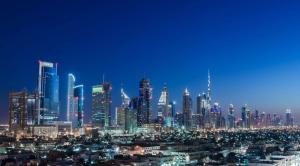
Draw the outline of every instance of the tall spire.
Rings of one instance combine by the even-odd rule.
[[[207,95],[210,103],[211,99],[211,81],[210,72],[208,69],[208,88]]]

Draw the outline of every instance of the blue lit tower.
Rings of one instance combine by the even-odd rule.
[[[68,74],[68,80],[67,97],[67,121],[74,121],[72,120],[74,116],[74,91],[75,81],[75,77],[72,73]]]
[[[73,127],[75,127],[79,128],[83,127],[83,122],[84,106],[84,92],[83,85],[79,85],[74,87],[74,111],[76,114],[75,118],[76,116],[77,123],[73,123],[71,124],[74,125],[74,124],[77,125]]]
[[[151,108],[152,90],[151,85],[149,80],[145,78],[144,78],[140,81],[139,86],[139,105],[137,117],[137,122],[139,127],[143,125],[143,124],[147,124],[151,123]]]
[[[247,105],[244,105],[241,110],[241,116],[242,120],[243,128],[250,128],[250,118],[251,118],[249,107],[248,109]]]
[[[286,126],[293,126],[293,118],[291,113],[291,109],[287,109],[286,112]]]
[[[228,114],[228,128],[230,129],[235,128],[235,119],[234,112],[234,108],[233,104],[231,104],[229,105]]]
[[[185,128],[190,129],[192,124],[191,125],[192,119],[192,99],[191,99],[189,91],[186,88],[183,95],[183,107],[182,105],[183,111],[183,124]]]
[[[169,103],[167,87],[165,85],[161,93],[161,95],[158,102],[157,106],[158,110],[158,118],[162,124],[169,126],[171,126],[171,111],[169,107]]]
[[[58,120],[59,110],[59,77],[57,74],[57,64],[52,63],[48,62],[39,61],[39,66],[38,87],[38,104],[37,102],[38,114],[39,114],[38,119],[39,124],[45,125],[49,124],[53,124],[54,122]]]
[[[139,98],[137,97],[133,97],[135,98],[132,98],[130,102],[129,107],[126,107],[125,110],[125,130],[130,133],[132,133],[136,131],[137,127],[137,114],[139,107]]]

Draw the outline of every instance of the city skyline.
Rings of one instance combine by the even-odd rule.
[[[279,113],[284,114],[286,109],[290,108],[298,121],[300,106],[298,101],[300,90],[300,81],[297,77],[297,72],[300,68],[300,60],[298,56],[299,32],[299,24],[295,20],[300,14],[294,7],[298,4],[271,3],[267,1],[259,6],[251,4],[234,1],[228,4],[223,4],[196,2],[179,2],[171,5],[167,3],[137,3],[135,9],[130,2],[121,4],[137,11],[127,9],[123,6],[112,3],[104,4],[100,3],[83,5],[91,11],[84,10],[77,12],[79,4],[74,2],[69,9],[58,9],[58,15],[51,11],[56,6],[47,2],[35,3],[31,2],[28,6],[19,4],[20,11],[16,12],[19,17],[23,12],[30,11],[31,6],[40,6],[31,11],[34,16],[27,13],[13,21],[14,15],[6,9],[0,10],[9,14],[0,18],[4,21],[4,26],[0,28],[0,33],[3,37],[0,41],[0,53],[4,60],[0,61],[2,78],[0,86],[0,99],[1,123],[8,123],[8,93],[14,91],[21,91],[24,87],[30,92],[37,88],[38,60],[57,62],[60,82],[60,118],[66,118],[67,79],[68,73],[73,73],[78,81],[85,85],[86,109],[86,116],[91,117],[91,96],[92,86],[101,83],[103,73],[112,86],[112,109],[121,105],[120,90],[122,86],[127,94],[132,97],[138,96],[138,88],[140,79],[145,75],[150,79],[153,89],[152,110],[156,111],[156,105],[165,82],[168,86],[169,99],[182,103],[182,93],[187,87],[195,104],[197,95],[207,91],[207,70],[211,70],[212,88],[212,102],[219,102],[223,110],[227,110],[230,104],[234,104],[236,112],[240,112],[240,108],[245,104],[262,112]],[[187,10],[194,5],[198,7],[211,7],[211,10],[193,10],[192,14],[186,14]],[[103,18],[106,13],[115,20],[111,23],[109,18]],[[119,8],[125,15],[114,13]],[[182,111],[181,104],[177,104],[177,111]],[[88,32],[82,33],[76,33],[82,28]],[[46,5],[49,9],[43,13],[42,10]],[[108,7],[108,10],[98,11],[104,7]],[[118,29],[119,24],[123,26],[123,30]],[[272,5],[272,9],[266,9],[268,5]],[[197,109],[193,104],[193,113]],[[159,10],[168,9],[165,13]],[[256,25],[253,30],[250,25]],[[2,6],[9,6],[13,4],[6,4]],[[283,14],[286,19],[281,19]],[[29,25],[34,26],[30,30]],[[86,19],[87,13],[90,17]],[[102,23],[93,23],[98,21]]]

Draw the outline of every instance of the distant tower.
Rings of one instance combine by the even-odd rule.
[[[167,88],[165,85],[161,93],[161,95],[158,102],[157,106],[158,112],[157,110],[158,114],[158,118],[161,123],[166,122],[166,120],[169,118],[167,117],[171,117],[171,113],[169,108],[168,105],[169,104],[168,99],[168,93]]]
[[[192,99],[191,99],[189,91],[186,88],[183,95],[183,106],[182,104],[183,112],[183,124],[185,128],[190,129],[192,125],[191,123],[192,121]]]
[[[121,128],[122,129],[126,130],[126,111],[129,111],[130,99],[128,95],[124,92],[123,88],[121,88],[121,94],[122,104],[121,106],[116,108],[117,118],[116,117],[117,121],[117,126]]]
[[[27,125],[27,106],[26,108],[27,93],[26,91],[23,91],[19,92],[14,92],[9,94],[9,127],[10,131],[14,130],[15,131],[20,130],[24,130]]]
[[[74,87],[74,110],[75,116],[73,118],[75,119],[75,124],[73,120],[72,126],[77,128],[79,128],[83,127],[83,121],[84,105],[84,92],[83,85],[79,85]],[[74,124],[76,125],[74,126],[73,126]]]
[[[291,113],[291,109],[287,109],[286,112],[286,126],[293,126],[293,118]]]
[[[209,103],[210,105],[211,103],[211,79],[210,72],[208,69],[208,86],[207,95]]]
[[[130,133],[132,133],[136,131],[137,127],[137,114],[139,107],[138,109],[139,105],[139,98],[137,97],[135,97],[131,99],[129,107],[125,109],[125,130]]]
[[[74,91],[75,81],[75,77],[72,73],[68,74],[68,80],[67,97],[67,121],[72,121],[72,116],[74,113],[73,114],[74,108]]]
[[[130,103],[130,99],[128,95],[125,93],[123,88],[121,88],[121,95],[122,103],[122,107],[128,107]]]
[[[228,128],[230,129],[235,128],[235,119],[234,112],[234,108],[233,104],[231,104],[229,105],[228,114]]]
[[[147,124],[151,123],[151,108],[152,90],[151,85],[149,80],[145,78],[144,78],[140,81],[139,86],[139,103],[138,116],[137,114],[138,120],[138,126],[142,126],[143,124]]]
[[[247,105],[244,105],[241,110],[241,115],[243,126],[243,128],[250,128],[251,122],[250,117],[251,119],[251,113]]]

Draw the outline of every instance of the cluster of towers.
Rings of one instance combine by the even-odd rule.
[[[32,93],[27,92],[27,89],[20,92],[11,92],[9,95],[9,129],[12,131],[24,130],[28,129],[33,126],[47,126],[56,125],[59,121],[60,110],[59,87],[59,77],[57,73],[57,63],[53,63],[49,62],[39,61],[38,82],[36,90]],[[67,121],[71,123],[72,128],[83,128],[83,123],[84,97],[83,85],[79,85],[75,86],[75,79],[74,75],[70,74],[68,76],[67,106]]]
[[[276,114],[272,115],[263,113],[260,114],[256,109],[253,113],[246,104],[241,109],[241,115],[239,119],[235,114],[235,107],[231,104],[229,105],[228,112],[223,112],[220,105],[217,103],[212,104],[211,93],[211,79],[209,71],[208,78],[207,92],[200,94],[196,97],[196,111],[193,111],[192,97],[188,89],[184,90],[182,98],[182,112],[176,112],[176,101],[169,101],[169,94],[166,84],[163,88],[155,109],[157,110],[157,116],[153,116],[152,99],[152,88],[149,79],[144,78],[140,80],[139,87],[138,96],[130,98],[121,87],[121,96],[122,102],[120,106],[115,109],[115,114],[112,110],[112,84],[103,80],[101,84],[92,87],[92,110],[91,123],[94,128],[108,129],[117,127],[129,132],[133,132],[138,128],[142,128],[156,123],[162,127],[171,128],[200,129],[237,128],[256,128],[282,125],[293,126],[294,120],[291,114],[291,110],[287,110],[285,123],[283,123],[282,117]],[[18,92],[12,92],[9,96],[9,125],[11,130],[24,130],[26,127],[34,125],[54,125],[59,119],[60,110],[59,89],[59,77],[57,73],[57,64],[48,62],[39,61],[39,68],[37,89],[33,93],[29,93],[25,90]],[[66,111],[67,116],[66,120],[72,124],[72,128],[81,129],[84,124],[83,120],[84,114],[84,86],[75,84],[76,80],[74,74],[68,74],[68,81]]]

